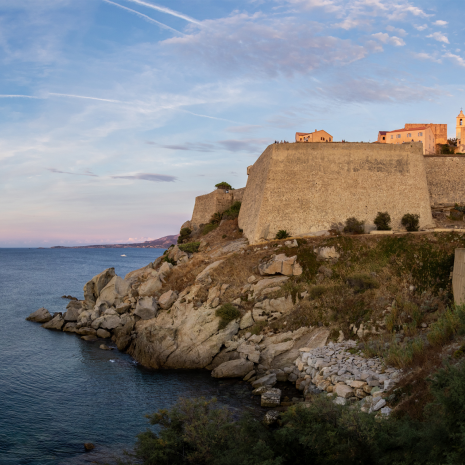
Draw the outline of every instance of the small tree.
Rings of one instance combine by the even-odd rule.
[[[215,311],[215,315],[220,318],[220,322],[218,328],[220,330],[224,329],[230,322],[240,317],[241,317],[241,313],[233,304],[229,303],[225,303]]]
[[[223,214],[218,212],[217,212],[213,214],[210,220],[210,224],[218,224],[221,222]]]
[[[407,231],[411,232],[418,231],[419,227],[419,220],[420,216],[417,214],[413,214],[407,213],[402,217],[401,224],[405,227]]]
[[[217,189],[230,190],[232,189],[232,187],[229,183],[225,182],[221,182],[215,185],[215,186]]]
[[[344,228],[344,233],[363,234],[364,232],[364,221],[358,221],[355,217],[351,217],[346,220],[346,224]]]
[[[391,230],[390,224],[391,222],[391,218],[388,212],[378,212],[376,217],[373,223],[377,226],[377,230],[383,231],[387,231]]]
[[[291,236],[290,235],[286,230],[279,230],[276,235],[275,238],[281,240],[281,239],[285,239]]]
[[[190,235],[191,235],[192,231],[191,229],[186,227],[187,228],[183,228],[180,230],[180,234],[177,241],[178,244],[182,244],[185,240],[187,240]]]

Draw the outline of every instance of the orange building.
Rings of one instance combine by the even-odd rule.
[[[457,146],[459,146],[463,144],[465,144],[465,116],[462,110],[461,110],[460,114],[457,116],[456,121],[456,130]]]
[[[414,128],[406,129],[405,128],[392,131],[387,131],[385,135],[385,143],[390,144],[399,144],[411,142],[423,142],[423,154],[435,154],[435,139],[431,126],[419,126]]]
[[[405,124],[405,129],[413,129],[420,126],[429,127],[432,129],[433,134],[436,144],[447,144],[447,124],[438,124],[428,123],[430,124],[424,123],[426,124]]]
[[[332,142],[333,138],[330,134],[323,130],[316,130],[312,133],[303,133],[297,132],[295,136],[296,143],[297,142]]]
[[[386,135],[387,131],[379,131],[378,136],[378,140],[376,140],[380,143],[386,143]]]

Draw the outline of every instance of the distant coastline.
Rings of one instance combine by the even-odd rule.
[[[167,248],[172,244],[176,244],[179,234],[166,236],[155,240],[150,241],[146,241],[142,243],[120,244],[103,244],[97,245],[75,246],[56,246],[50,248],[52,249],[93,249],[102,248],[100,249],[109,248],[163,248],[163,249]]]

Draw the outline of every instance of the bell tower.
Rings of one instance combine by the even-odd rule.
[[[460,144],[465,144],[465,116],[462,110],[461,110],[460,114],[457,116],[456,121],[456,130],[457,146],[462,145]]]

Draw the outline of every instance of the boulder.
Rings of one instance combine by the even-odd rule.
[[[95,276],[88,282],[84,286],[84,298],[86,302],[91,303],[95,303],[101,292],[107,285],[115,275],[115,268],[108,268],[99,274]]]
[[[149,279],[140,286],[139,291],[139,295],[143,297],[144,296],[152,296],[162,289],[162,283],[159,277],[158,276],[153,278]]]
[[[211,272],[219,266],[225,260],[219,260],[207,266],[202,272],[198,274],[196,278],[196,282],[204,284],[210,283],[211,282],[210,273]]]
[[[96,336],[97,332],[95,329],[88,327],[82,327],[76,330],[76,334],[78,334],[82,336]]]
[[[99,347],[100,349],[109,351],[112,350],[111,348],[104,344],[101,344]]]
[[[158,271],[158,275],[160,279],[160,280],[164,281],[164,279],[170,275],[172,271],[173,266],[172,264],[168,262],[164,262]]]
[[[123,314],[130,310],[131,306],[131,304],[129,303],[122,303],[118,305],[117,305],[115,309],[116,313],[121,314]]]
[[[268,288],[270,288],[282,285],[282,284],[290,278],[285,276],[279,276],[281,277],[270,278],[266,278],[259,281],[252,287],[253,293],[254,291],[254,296],[257,297],[261,295],[262,291]]]
[[[52,316],[48,310],[46,308],[42,307],[29,315],[26,319],[26,320],[40,323],[46,323],[52,320]]]
[[[126,350],[129,345],[131,341],[131,333],[134,328],[134,320],[132,319],[126,322],[123,326],[115,328],[114,332],[115,340],[118,350],[122,351]]]
[[[99,295],[99,300],[107,302],[110,306],[114,305],[116,300],[128,295],[130,287],[128,283],[118,276],[114,276],[107,285],[101,291]]]
[[[240,329],[245,329],[254,325],[254,320],[252,316],[252,312],[250,311],[249,311],[241,318],[240,323]]]
[[[160,296],[158,303],[162,309],[167,309],[171,307],[173,303],[177,300],[178,296],[177,292],[170,290]]]
[[[146,266],[136,270],[134,270],[125,275],[124,280],[129,286],[131,286],[139,280],[142,279],[146,278],[154,273],[154,267],[152,263],[150,263],[150,264]],[[161,256],[156,260],[162,259],[165,257]]]
[[[271,373],[269,374],[264,376],[256,380],[252,383],[252,385],[255,389],[264,386],[272,386],[277,383],[277,378],[275,373]]]
[[[343,398],[346,399],[354,396],[354,392],[352,388],[351,388],[345,384],[337,384],[334,389],[334,391],[337,395],[338,396]]]
[[[254,366],[253,362],[251,362],[241,358],[236,360],[225,362],[218,366],[212,371],[211,376],[215,378],[240,377],[242,378],[252,370]]]
[[[261,407],[278,407],[280,404],[281,394],[281,390],[276,388],[271,388],[261,395]]]
[[[138,300],[134,314],[138,316],[143,320],[148,320],[156,317],[157,315],[158,308],[156,300],[152,297],[143,297]]]
[[[248,359],[254,363],[258,363],[260,358],[260,352],[255,348],[255,344],[242,343],[237,349],[237,352],[240,353],[246,354]]]
[[[65,323],[65,322],[61,314],[58,314],[55,316],[49,321],[43,324],[42,327],[46,329],[61,331]]]
[[[110,338],[112,334],[104,329],[100,328],[99,330],[98,328],[96,335],[100,338]]]
[[[83,302],[79,301],[74,301],[74,300],[69,302],[66,308],[67,308],[67,312],[64,314],[64,318],[65,322],[77,322],[80,314],[83,310],[82,305]]]
[[[240,359],[241,357],[239,353],[235,351],[227,351],[227,349],[224,349],[217,355],[215,357],[212,361],[211,364],[206,367],[208,370],[212,370],[224,363],[230,361]]]
[[[102,317],[103,319],[100,324],[100,328],[107,330],[111,330],[116,328],[117,327],[122,325],[120,317],[117,315],[106,315]]]
[[[180,249],[178,245],[175,245],[170,251],[168,254],[168,257],[176,262],[186,258],[188,259],[188,254]]]
[[[69,322],[71,323],[66,323],[63,328],[63,331],[66,332],[72,333],[76,333],[77,327],[76,329],[77,324],[75,323]]]
[[[270,426],[276,423],[278,420],[280,416],[280,412],[273,410],[271,410],[267,412],[264,417],[263,422],[266,426]]]
[[[288,257],[284,254],[278,254],[280,255],[275,255],[269,260],[265,262],[260,264],[258,268],[261,275],[270,275],[281,274],[287,276],[299,275],[302,274],[302,269],[299,264],[296,268],[297,261],[296,263],[297,256]]]
[[[336,250],[334,246],[330,247],[322,247],[314,249],[314,251],[317,255],[317,258],[321,260],[328,260],[337,259],[341,256],[340,255]]]

